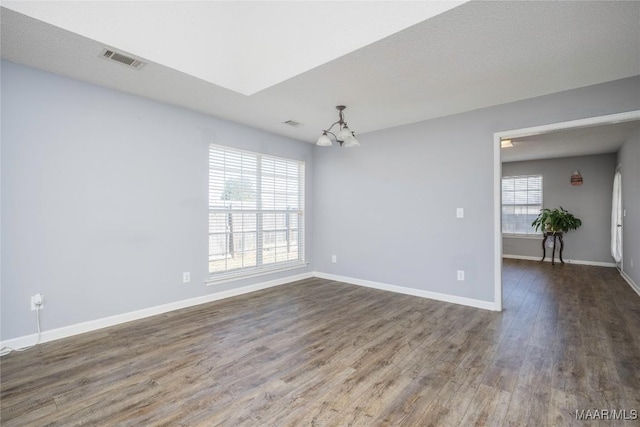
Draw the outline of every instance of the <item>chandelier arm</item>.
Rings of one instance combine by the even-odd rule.
[[[332,132],[328,130],[324,130],[323,132],[329,134],[331,134],[334,138],[337,142],[338,140],[336,134],[335,134]],[[331,128],[332,127],[328,128],[331,129]]]
[[[328,132],[330,130],[336,125],[342,124],[341,123],[341,121],[338,121],[334,123],[326,130],[323,132]]]

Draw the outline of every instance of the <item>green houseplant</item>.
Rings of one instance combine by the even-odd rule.
[[[560,207],[552,210],[547,208],[542,208],[538,217],[531,223],[537,232],[540,228],[543,231],[550,232],[554,234],[559,233],[565,233],[570,230],[574,230],[578,228],[582,225],[582,221],[560,206]]]

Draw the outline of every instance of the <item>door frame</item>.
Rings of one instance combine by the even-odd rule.
[[[494,133],[493,149],[494,183],[494,275],[495,279],[494,292],[494,309],[502,312],[502,242],[501,219],[501,188],[502,168],[500,143],[502,138],[516,138],[544,134],[563,130],[601,125],[612,124],[636,120],[640,120],[640,109],[626,112],[611,114],[530,127],[497,132]]]

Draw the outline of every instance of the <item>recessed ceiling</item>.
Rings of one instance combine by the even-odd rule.
[[[186,108],[310,143],[315,142],[323,129],[337,120],[335,105],[348,105],[344,115],[366,150],[368,132],[633,76],[640,75],[640,2],[605,1],[573,2],[502,1],[498,2],[470,1],[355,50],[331,60],[323,56],[325,62],[275,84],[276,77],[269,77],[272,85],[250,96],[244,95],[144,57],[149,63],[138,71],[99,57],[107,42],[73,32],[3,7],[1,13],[0,37],[4,59],[139,96]],[[147,29],[142,18],[139,37],[157,42],[156,49],[163,50],[163,29],[174,26],[181,35],[175,44],[184,47],[201,42],[190,30],[191,20],[181,2],[171,2],[175,12],[160,28]],[[95,16],[87,16],[86,26],[109,27],[112,37],[117,37],[121,25],[111,18],[115,10],[133,2],[98,2],[108,11],[106,22],[96,22]],[[263,36],[261,28],[267,26],[287,26],[287,14],[270,13],[268,19],[246,18],[259,25],[243,36],[254,43]],[[315,56],[312,48],[294,32],[287,35],[288,47],[281,52],[286,60],[304,50],[304,55]],[[293,4],[313,17],[314,2],[259,2],[261,11]],[[324,21],[317,19],[312,23],[318,34],[335,44],[340,44],[343,36],[335,37]],[[234,38],[233,25],[211,26],[211,34],[222,41]],[[338,17],[342,8],[354,3],[369,7],[370,2],[326,2]],[[85,2],[47,2],[48,8],[74,8]],[[107,46],[134,54],[124,40]],[[303,124],[295,127],[284,124],[288,119]],[[260,66],[259,71],[270,75],[269,67]],[[389,2],[395,9],[405,2]],[[239,57],[251,55],[239,51],[233,53]],[[208,52],[198,51],[199,56],[213,56]]]
[[[4,7],[168,67],[248,96],[367,45],[459,5],[465,1],[415,2],[328,2],[196,1],[91,1],[87,2],[3,1]]]
[[[500,149],[502,162],[510,162],[599,154],[616,153],[634,130],[640,128],[640,120],[626,122],[577,128],[518,138],[510,138],[514,147]]]

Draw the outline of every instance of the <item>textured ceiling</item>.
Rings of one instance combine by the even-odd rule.
[[[97,58],[105,44],[2,7],[1,37],[3,58],[70,77],[202,112],[307,142],[315,142],[321,131],[337,119],[334,105],[347,104],[346,119],[365,147],[367,132],[632,76],[640,74],[640,2],[503,2],[480,2],[472,1],[283,81],[248,97],[154,62],[137,71]],[[290,118],[304,125],[293,128],[282,123]],[[173,25],[189,26],[177,13]],[[340,2],[334,2],[338,14]],[[263,25],[280,25],[274,21]],[[260,37],[258,27],[254,37]]]
[[[634,130],[640,128],[640,120],[626,122],[577,128],[518,138],[512,138],[513,147],[501,149],[501,158],[503,162],[507,162],[564,157],[612,153],[616,153]]]

